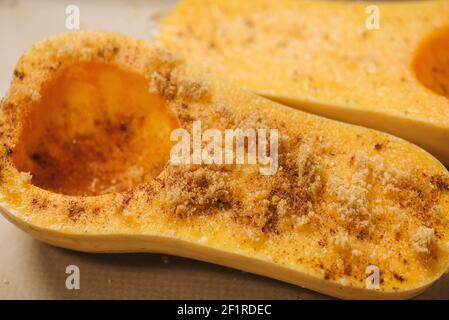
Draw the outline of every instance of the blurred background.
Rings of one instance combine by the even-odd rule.
[[[35,42],[41,40],[46,37],[68,31],[66,27],[66,20],[68,16],[65,9],[71,5],[76,5],[80,11],[80,29],[100,30],[120,32],[145,40],[151,39],[155,30],[155,24],[159,17],[177,2],[173,0],[96,0],[92,1],[86,0],[63,1],[53,0],[0,0],[0,37],[1,41],[0,60],[0,94],[3,96],[9,85],[10,78],[15,64],[20,55]]]

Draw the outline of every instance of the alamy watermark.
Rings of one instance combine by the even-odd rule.
[[[277,172],[278,166],[278,141],[279,135],[277,129],[258,128],[257,130],[252,128],[248,129],[234,128],[236,129],[227,129],[223,132],[218,129],[207,129],[202,131],[201,121],[193,121],[191,133],[181,127],[171,132],[170,141],[177,142],[172,148],[170,154],[170,163],[174,165],[203,164],[258,164],[260,175],[273,175]]]
[[[380,8],[376,5],[370,5],[366,7],[365,12],[368,16],[365,21],[365,25],[366,29],[371,30],[379,30],[380,28]]]
[[[380,268],[375,265],[369,265],[368,267],[367,265],[365,272],[367,276],[366,280],[365,281],[365,287],[370,290],[376,290],[380,289]]]
[[[76,265],[68,265],[66,268],[65,273],[68,274],[68,275],[65,282],[66,289],[71,290],[79,290],[80,288],[80,270],[78,266]]]
[[[66,29],[71,30],[79,30],[80,28],[80,10],[78,6],[76,5],[68,5],[65,10],[66,16],[65,25]]]

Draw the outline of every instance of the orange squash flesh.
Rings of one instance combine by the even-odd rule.
[[[449,1],[421,1],[357,2],[353,1],[293,0],[272,1],[268,0],[232,1],[222,0],[186,0],[180,2],[163,20],[158,40],[170,50],[180,53],[193,64],[212,76],[229,81],[237,85],[284,104],[326,117],[376,129],[396,135],[417,144],[430,152],[445,164],[449,166],[449,110],[448,85]],[[379,30],[371,27],[375,12],[379,13]]]
[[[110,66],[92,62],[82,62],[58,73],[42,90],[42,99],[30,108],[30,113],[14,153],[14,163],[20,171],[33,173],[33,183],[37,186],[54,192],[72,195],[97,195],[115,191],[123,191],[156,177],[167,162],[171,145],[168,139],[172,130],[178,126],[176,118],[167,112],[167,108],[161,98],[148,92],[148,82],[129,72],[118,70]],[[128,157],[133,154],[139,154],[139,157]]]
[[[9,93],[1,103],[0,124],[0,207],[2,214],[18,226],[38,239],[57,246],[88,252],[162,252],[211,262],[275,278],[340,298],[408,298],[421,292],[445,273],[449,264],[449,173],[435,158],[412,144],[381,132],[332,121],[289,108],[220,81],[206,78],[177,56],[157,47],[118,34],[87,32],[73,32],[37,43],[19,59]],[[260,175],[258,164],[226,165],[175,165],[167,161],[171,147],[170,132],[179,127],[190,130],[194,120],[199,120],[204,128],[230,129],[239,128],[271,128],[279,130],[279,167],[274,175]],[[380,287],[373,290],[366,287],[367,269],[375,265],[380,271]]]

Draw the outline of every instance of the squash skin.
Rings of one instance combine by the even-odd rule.
[[[365,126],[393,134],[417,144],[430,152],[445,164],[449,166],[449,126],[446,120],[449,115],[449,99],[437,88],[433,89],[421,81],[416,72],[432,73],[430,60],[437,60],[435,47],[428,43],[428,39],[443,31],[449,38],[449,3],[445,1],[429,1],[352,3],[337,1],[282,0],[275,3],[264,0],[252,0],[241,3],[229,1],[208,1],[186,0],[177,5],[164,19],[161,26],[159,41],[170,50],[181,52],[190,61],[214,77],[227,80],[261,95],[295,108],[337,120]],[[368,15],[365,11],[368,5],[377,5],[380,13],[380,30],[368,30],[363,26]],[[425,60],[425,55],[436,57]]]
[[[46,228],[40,228],[27,223],[13,215],[5,207],[0,207],[1,213],[10,221],[18,227],[42,242],[59,247],[89,253],[158,253],[169,254],[203,261],[261,275],[317,291],[324,294],[341,299],[370,300],[379,299],[383,300],[387,299],[392,300],[407,299],[415,297],[428,288],[431,284],[397,292],[380,292],[372,290],[347,287],[343,288],[338,284],[330,283],[323,286],[323,280],[287,267],[274,264],[263,257],[257,257],[233,250],[225,250],[208,246],[199,245],[195,242],[155,235],[140,235],[131,237],[127,234],[101,235],[81,235],[77,233],[63,233]]]
[[[19,227],[40,240],[56,246],[88,252],[163,252],[211,262],[272,277],[340,298],[376,298],[385,299],[408,298],[420,293],[447,270],[449,262],[447,247],[449,236],[448,218],[449,200],[448,184],[449,175],[444,167],[431,156],[414,145],[383,133],[331,121],[290,109],[213,79],[206,82],[195,70],[164,51],[128,37],[108,33],[78,32],[50,39],[36,45],[21,58],[16,69],[26,76],[13,80],[9,94],[2,102],[1,122],[2,126],[1,147],[2,161],[0,187],[0,206],[2,214]],[[308,255],[321,250],[320,246],[300,237],[303,231],[288,226],[279,226],[279,233],[258,230],[262,225],[249,226],[239,214],[244,213],[259,219],[259,208],[233,203],[230,210],[218,208],[204,209],[207,214],[179,216],[170,202],[170,192],[178,192],[175,185],[190,177],[192,171],[167,165],[157,177],[126,191],[90,196],[66,195],[42,189],[29,182],[17,169],[13,161],[14,148],[19,140],[25,117],[44,84],[52,80],[58,71],[52,67],[67,68],[84,61],[96,61],[136,73],[151,82],[151,74],[169,69],[184,82],[206,83],[210,96],[165,98],[185,128],[191,120],[186,115],[201,119],[205,124],[222,128],[236,125],[235,121],[245,126],[264,125],[280,128],[280,133],[293,137],[301,136],[326,163],[320,168],[324,175],[331,172],[348,173],[352,170],[349,161],[354,150],[364,151],[368,157],[380,157],[390,166],[397,165],[399,170],[412,172],[409,182],[432,201],[433,205],[442,206],[440,212],[426,211],[426,217],[419,217],[403,208],[399,211],[408,216],[410,228],[421,225],[424,218],[439,232],[435,243],[439,251],[429,269],[416,257],[413,248],[399,246],[414,244],[405,239],[385,243],[380,239],[351,239],[367,252],[374,246],[398,250],[411,257],[408,268],[395,264],[394,258],[374,254],[374,260],[385,264],[385,282],[381,290],[367,290],[356,274],[348,276],[350,283],[344,284],[340,273],[330,268],[325,276],[323,268],[312,265],[311,261],[297,262],[295,258],[307,259]],[[231,175],[229,191],[242,202],[262,206],[261,199],[253,199],[254,191],[265,191],[277,177],[264,179],[246,166],[243,171],[232,167],[223,173],[218,169],[218,180],[226,179],[226,174]],[[318,259],[325,264],[332,263],[331,257],[340,255],[336,246],[330,242],[327,246],[330,255]],[[408,269],[412,277],[400,283],[388,273]],[[388,235],[391,231],[389,225],[380,221],[372,228]],[[311,240],[329,236],[326,224],[319,230],[323,235],[312,233]],[[309,254],[295,250],[295,245],[311,245]],[[330,220],[331,209],[322,212],[331,226],[337,223]],[[409,189],[397,191],[399,197],[409,197]],[[364,261],[355,260],[352,268],[364,267]],[[294,142],[293,160],[295,160],[298,145]],[[320,200],[327,205],[332,200],[324,197]],[[109,56],[98,52],[117,52]],[[429,178],[429,186],[420,183]],[[179,104],[187,99],[188,106]],[[202,167],[198,170],[214,170]],[[296,212],[288,212],[287,218]],[[323,146],[323,141],[327,141],[329,145]],[[435,183],[431,177],[439,179]]]

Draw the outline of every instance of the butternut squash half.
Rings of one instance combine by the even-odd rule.
[[[41,241],[60,247],[89,252],[160,252],[207,261],[271,277],[340,298],[407,298],[418,294],[445,273],[449,264],[449,173],[435,158],[412,144],[384,133],[330,120],[289,108],[217,80],[208,80],[178,57],[161,48],[118,34],[87,32],[71,32],[36,44],[19,59],[8,95],[1,102],[0,125],[0,209],[6,218]],[[170,160],[173,142],[170,138],[174,129],[192,130],[195,121],[201,121],[201,127],[221,131],[234,128],[278,130],[278,166],[273,175],[259,173],[263,164],[177,164]]]
[[[423,1],[371,2],[282,0],[278,1],[262,0],[237,1],[217,0],[183,0],[162,22],[159,39],[168,49],[181,53],[192,63],[214,76],[231,81],[240,86],[287,105],[330,118],[378,129],[404,138],[423,147],[449,166],[449,1]],[[377,16],[379,20],[378,29],[375,20]]]

